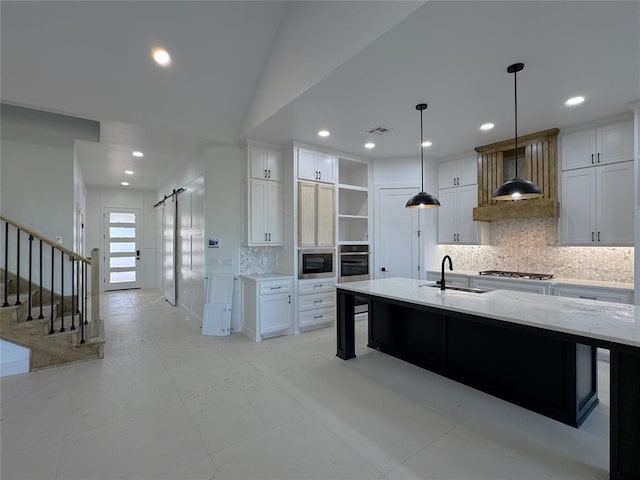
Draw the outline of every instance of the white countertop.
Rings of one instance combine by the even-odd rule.
[[[336,288],[427,306],[530,326],[633,346],[640,347],[640,309],[632,305],[519,292],[502,290],[496,290],[481,294],[449,290],[443,291],[429,287],[433,282],[406,278],[389,278],[375,280],[338,284]]]
[[[478,271],[457,270],[451,271],[447,270],[445,273],[446,276],[453,275],[462,275],[470,277],[481,277],[484,279],[491,279],[511,281],[521,281],[542,283],[552,285],[573,285],[590,287],[616,289],[617,290],[634,291],[634,283],[614,282],[565,278],[554,278],[547,280],[541,280],[521,279],[509,277],[497,277],[485,275],[480,275]],[[440,273],[440,271],[432,270],[427,271],[431,273]]]
[[[286,279],[293,279],[292,275],[276,273],[254,273],[252,274],[246,274],[240,275],[240,279],[248,279],[254,281],[281,280]]]

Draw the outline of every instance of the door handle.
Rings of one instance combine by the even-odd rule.
[[[267,171],[268,170],[264,169],[264,178],[267,178]]]
[[[265,236],[264,240],[266,243],[267,239],[267,233],[265,233],[264,236]]]
[[[268,175],[269,180],[271,177],[271,173],[270,168],[268,171],[267,169]]]
[[[597,236],[597,241],[599,242],[601,241],[600,237],[600,233],[602,232],[598,231]]]
[[[136,253],[136,259],[139,260],[140,258],[140,250],[137,250]]]
[[[600,163],[600,153],[598,153],[597,156],[597,163]]]
[[[270,243],[271,239],[271,233],[268,233],[268,240]]]
[[[595,242],[595,232],[592,231],[592,242]]]
[[[288,303],[291,304],[291,295],[289,295],[288,298]]]
[[[592,152],[591,157],[591,162],[592,164],[596,163],[594,161],[594,155]]]
[[[321,180],[321,171],[319,171],[318,174],[318,179]]]

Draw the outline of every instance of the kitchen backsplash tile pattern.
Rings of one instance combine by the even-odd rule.
[[[273,247],[240,247],[240,274],[271,273],[276,271],[277,260],[276,251]]]
[[[448,254],[454,259],[454,270],[469,270],[476,271],[492,269],[538,273],[552,273],[555,277],[632,283],[634,274],[634,247],[566,247],[557,245],[557,219],[519,219],[495,221],[491,223],[490,246],[438,245],[437,250],[441,256]]]

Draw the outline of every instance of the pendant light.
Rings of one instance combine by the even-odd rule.
[[[496,200],[522,200],[543,197],[543,190],[535,183],[518,177],[518,145],[517,116],[517,82],[516,78],[517,72],[523,71],[524,63],[517,63],[507,67],[507,73],[514,73],[515,121],[515,177],[502,185],[493,193],[492,198]]]
[[[428,208],[439,207],[440,203],[436,197],[424,192],[424,172],[423,145],[423,111],[427,108],[427,104],[417,104],[415,108],[420,111],[420,142],[421,164],[421,191],[408,200],[405,206],[407,208]]]

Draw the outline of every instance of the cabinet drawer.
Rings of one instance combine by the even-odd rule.
[[[534,280],[524,280],[520,281],[516,280],[505,280],[487,279],[473,278],[471,281],[471,287],[487,290],[500,290],[498,289],[524,292],[528,293],[545,294],[549,294],[550,290],[550,284],[541,282]]]
[[[300,313],[299,318],[299,327],[302,331],[329,325],[335,322],[335,308],[323,308],[321,309]]]
[[[320,293],[316,294],[301,295],[298,297],[299,305],[299,310],[317,309],[322,307],[335,306],[335,294],[331,293]]]
[[[335,283],[333,280],[321,281],[299,282],[299,294],[306,294],[322,292],[332,292],[335,287]]]
[[[262,295],[270,294],[287,293],[291,291],[291,283],[288,281],[282,281],[280,282],[267,282],[260,283],[259,288],[259,294]]]
[[[603,301],[627,304],[633,304],[633,293],[629,291],[592,288],[575,286],[559,286],[557,285],[553,287],[553,295],[567,297],[579,298]]]

